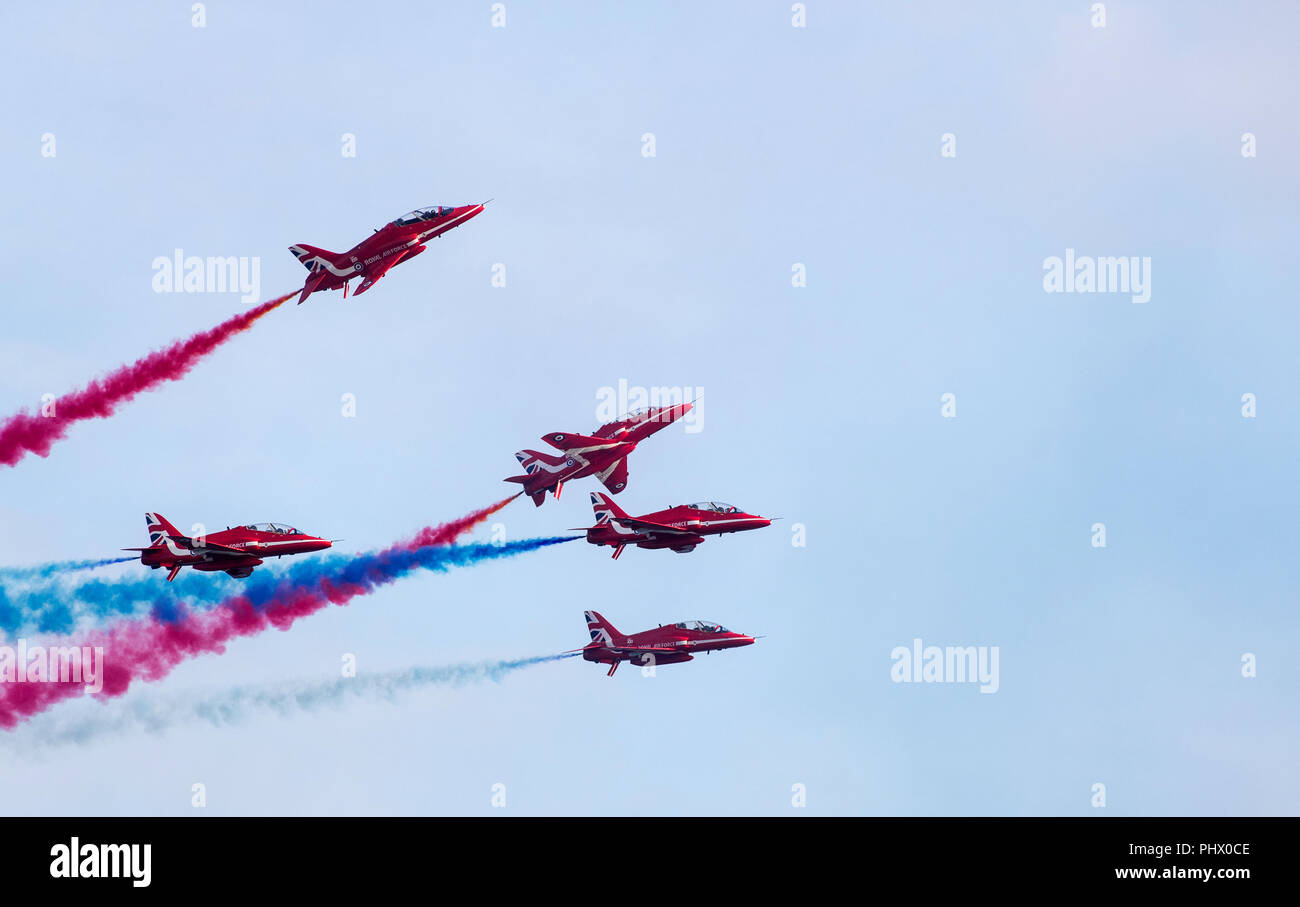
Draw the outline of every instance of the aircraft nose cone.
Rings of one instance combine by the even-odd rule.
[[[662,427],[673,423],[685,416],[694,406],[690,403],[683,403],[675,405],[662,407],[652,412],[652,421]]]

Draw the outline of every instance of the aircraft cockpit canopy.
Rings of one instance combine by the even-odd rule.
[[[735,513],[739,512],[738,508],[728,504],[716,502],[699,502],[687,506],[692,509],[709,511],[726,514]]]
[[[267,532],[282,535],[303,535],[300,531],[286,524],[270,523],[247,524],[246,529],[254,531]]]
[[[391,226],[405,226],[421,222],[431,221],[451,213],[455,210],[449,206],[433,206],[425,208],[416,209],[392,221]]]
[[[722,633],[731,632],[719,624],[706,621],[693,620],[677,623],[674,626],[679,629],[690,630],[712,633]]]
[[[667,402],[661,406],[650,406],[642,405],[630,409],[617,421],[628,422],[639,422],[651,419],[658,421],[668,421],[674,406]]]

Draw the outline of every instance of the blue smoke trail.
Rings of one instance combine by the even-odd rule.
[[[395,700],[401,693],[432,686],[460,686],[487,681],[500,682],[508,675],[524,668],[579,656],[577,652],[526,658],[436,666],[423,666],[314,683],[294,682],[238,687],[196,700],[141,697],[121,703],[109,711],[97,707],[88,715],[61,719],[45,715],[19,737],[0,737],[0,741],[12,739],[26,749],[33,744],[83,744],[107,736],[139,731],[158,733],[183,723],[206,722],[218,728],[238,723],[258,712],[269,712],[283,717],[296,712],[311,712],[323,707],[339,707],[349,700]]]
[[[138,556],[53,562],[25,567],[0,567],[0,579],[28,580],[33,579],[48,579],[61,574],[139,560]]]
[[[69,588],[58,581],[68,574],[90,568],[93,562],[65,562],[76,566],[61,570],[57,564],[37,567],[0,569],[0,631],[10,636],[37,633],[64,634],[71,632],[83,620],[102,620],[145,613],[155,602],[166,608],[169,602],[182,601],[199,605],[210,605],[238,591],[236,581],[223,573],[203,576],[190,572],[184,573],[168,588],[161,574],[122,577],[112,580],[95,578],[82,580]],[[35,587],[28,587],[34,579]]]
[[[68,574],[138,560],[137,556],[122,557],[52,562],[29,566],[0,567],[0,630],[12,633],[19,630],[47,632],[67,632],[74,624],[72,613],[52,589],[13,592],[4,582],[24,584],[55,581]]]
[[[333,555],[302,560],[283,570],[260,568],[247,579],[237,580],[222,574],[184,574],[168,585],[160,575],[111,580],[87,579],[69,589],[59,585],[17,590],[0,587],[0,631],[11,637],[29,634],[69,634],[81,623],[95,623],[122,617],[150,615],[163,622],[175,622],[189,609],[208,607],[236,595],[244,596],[259,610],[287,588],[309,588],[323,580],[349,584],[372,582],[387,573],[392,579],[420,568],[440,571],[489,559],[508,556],[579,539],[583,536],[561,536],[495,544],[487,543],[389,550],[358,555]]]
[[[97,696],[103,700],[125,694],[133,683],[160,680],[180,664],[205,654],[221,654],[233,640],[258,635],[271,629],[288,630],[295,622],[330,606],[342,606],[421,569],[443,572],[454,566],[465,566],[577,540],[581,536],[542,538],[496,544],[389,549],[348,560],[331,570],[307,563],[286,572],[278,583],[253,584],[257,600],[241,593],[207,610],[194,611],[184,603],[173,605],[173,623],[159,616],[116,622],[106,630],[90,631],[85,643],[111,649],[113,656],[104,673],[104,690]],[[0,684],[0,726],[10,729],[63,701],[86,694],[86,686],[72,683]]]

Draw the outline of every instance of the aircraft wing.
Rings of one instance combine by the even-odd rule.
[[[554,432],[541,437],[542,441],[556,449],[565,452],[577,449],[598,448],[607,448],[619,442],[615,439],[611,439],[572,433]]]
[[[693,660],[693,655],[689,652],[690,646],[671,647],[635,646],[604,646],[605,649],[634,664],[640,663],[645,664],[647,657],[659,663],[668,664]]]
[[[617,494],[625,488],[628,476],[627,461],[625,457],[617,461],[613,465],[597,475],[600,480],[611,494]]]
[[[244,556],[249,557],[257,556],[245,550],[208,542],[200,545],[193,538],[181,536],[168,536],[182,547],[195,552]]]
[[[354,291],[353,295],[359,295],[363,293],[376,283],[390,269],[408,255],[407,251],[392,256],[385,262],[378,262],[367,269],[366,276],[360,286]]]
[[[693,530],[670,526],[666,524],[629,517],[613,517],[612,521],[640,531],[652,531],[656,533],[663,534],[693,536],[698,534]]]

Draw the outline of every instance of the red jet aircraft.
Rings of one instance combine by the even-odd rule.
[[[680,418],[693,408],[693,403],[635,410],[622,419],[600,426],[591,436],[558,432],[553,432],[542,437],[543,441],[561,451],[562,457],[532,450],[521,450],[514,455],[525,470],[525,475],[509,477],[503,481],[519,483],[538,507],[542,504],[548,490],[558,499],[564,482],[595,475],[613,495],[623,491],[627,480],[627,457],[641,441]]]
[[[306,535],[284,524],[264,523],[231,528],[199,538],[186,537],[158,513],[146,513],[146,519],[151,545],[146,548],[127,548],[122,550],[141,552],[141,563],[154,569],[169,568],[167,581],[172,582],[182,568],[188,566],[199,571],[210,572],[223,571],[236,578],[248,577],[265,558],[319,551],[333,546],[331,541]]]
[[[720,625],[705,621],[687,621],[624,636],[596,611],[585,611],[591,642],[581,650],[584,660],[611,665],[607,675],[612,677],[621,661],[633,661],[643,666],[673,664],[693,660],[693,653],[733,648],[753,644],[756,638],[728,630]]]
[[[590,496],[596,518],[596,525],[585,529],[588,543],[614,547],[613,559],[617,559],[628,544],[647,549],[668,548],[678,553],[687,553],[706,540],[702,536],[723,534],[767,527],[772,519],[746,513],[733,506],[714,502],[703,502],[678,506],[637,517],[631,517],[606,495],[592,492]]]
[[[465,222],[483,211],[485,203],[457,207],[435,206],[415,210],[374,231],[374,234],[344,253],[335,253],[306,244],[292,245],[289,249],[310,272],[298,300],[299,305],[314,291],[343,289],[345,299],[348,295],[348,281],[357,277],[364,278],[354,295],[362,294],[399,262],[411,259],[426,249],[424,243]]]

